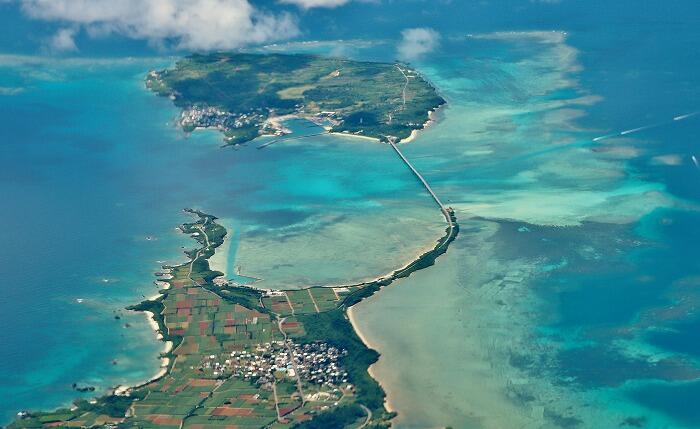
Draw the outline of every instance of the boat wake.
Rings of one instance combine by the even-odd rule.
[[[679,115],[674,117],[669,121],[665,121],[654,124],[647,125],[625,130],[619,132],[596,137],[591,140],[594,142],[596,142],[618,136],[622,136],[639,132],[650,129],[656,128],[665,125],[684,120],[695,116],[700,114],[700,111],[695,111],[690,113]]]
[[[698,115],[700,112],[699,112],[696,111],[691,113],[678,116],[674,117],[673,120],[675,121],[679,121]]]
[[[644,126],[640,127],[622,131],[618,134],[620,135],[625,135],[634,133],[648,129],[656,127],[663,124],[657,124],[653,125]]]

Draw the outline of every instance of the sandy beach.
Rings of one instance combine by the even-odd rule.
[[[143,311],[146,316],[148,322],[152,329],[157,333],[159,333],[159,328],[158,324],[155,320],[155,314],[149,311]]]
[[[364,333],[360,330],[356,321],[356,317],[353,310],[353,307],[349,307],[347,311],[348,318],[355,332],[361,340],[367,347],[376,351],[376,349],[368,339]],[[384,406],[388,412],[396,412],[396,409],[393,407],[389,397],[385,389],[385,395]],[[378,378],[373,370],[374,364],[368,368],[368,372],[370,376],[374,379],[381,385],[380,379]]]
[[[423,125],[422,129],[416,129],[412,130],[410,135],[406,138],[399,141],[399,143],[408,143],[416,139],[422,130],[423,131],[434,123],[434,110],[428,110],[428,119]],[[365,135],[349,133],[337,132],[329,132],[330,135],[342,136],[359,138],[376,142],[380,142],[378,138],[366,136]],[[326,128],[327,130],[330,128]]]
[[[170,358],[166,357],[160,357],[161,363],[158,370],[154,376],[142,382],[131,385],[118,385],[114,390],[114,395],[126,395],[131,389],[145,385],[162,377],[167,374],[168,369],[170,365]],[[160,341],[163,341],[163,336],[155,319],[155,314],[150,311],[143,311],[148,323],[156,334],[156,338]],[[163,351],[162,349],[161,354],[169,354],[173,349],[174,345],[172,341],[165,341]],[[158,294],[148,298],[149,302],[155,300],[163,295]]]
[[[328,134],[331,135],[337,136],[348,137],[358,138],[375,142],[379,142],[379,139],[374,137],[365,136],[365,135],[349,133],[337,132],[330,132],[329,130]]]
[[[419,134],[430,126],[435,122],[434,117],[436,110],[429,110],[427,113],[429,118],[423,125],[422,129],[413,129],[409,137],[405,139],[400,141],[400,143],[408,143],[416,139]]]
[[[319,124],[312,119],[316,118],[299,115],[290,114],[286,115],[273,117],[268,118],[266,122],[270,124],[275,129],[281,130],[286,134],[291,134],[290,130],[283,125],[285,121],[293,119],[302,119]],[[423,124],[422,128],[412,130],[410,136],[400,141],[402,143],[408,143],[416,139],[420,132],[432,125],[435,121],[434,115],[437,109],[427,111],[428,120]],[[327,131],[329,135],[358,138],[361,139],[376,142],[381,141],[377,138],[360,134],[339,132],[331,132],[332,127],[319,125]]]
[[[113,394],[117,396],[127,395],[131,390],[148,384],[161,378],[167,374],[170,364],[170,358],[166,357],[162,357],[159,369],[154,376],[140,383],[132,385],[120,385],[115,387]],[[172,351],[173,347],[173,343],[170,341],[166,341],[162,354],[166,354]],[[159,339],[162,339],[162,335],[158,333]],[[146,313],[153,314],[150,312],[144,312]]]
[[[227,268],[229,256],[230,241],[233,234],[233,229],[229,222],[225,219],[218,219],[217,222],[225,228],[227,232],[222,243],[208,260],[211,270],[218,271],[224,273],[224,277],[228,277],[232,274],[227,272]]]
[[[354,310],[354,306],[352,306],[347,309],[346,313],[351,324],[355,332],[361,340],[367,347],[376,351],[377,347],[369,340],[367,336],[359,327]],[[384,406],[388,412],[396,412],[396,411],[386,390],[384,388],[385,394]],[[434,249],[434,245],[432,246],[427,246],[405,265],[402,268],[406,267],[412,262],[422,255]],[[381,379],[376,374],[374,370],[374,364],[368,368],[368,374],[381,385]],[[396,270],[394,270],[387,274],[368,281],[368,282],[375,281],[388,277]]]

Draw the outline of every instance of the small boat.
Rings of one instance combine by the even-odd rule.
[[[678,121],[686,119],[693,116],[697,115],[700,112],[695,112],[687,114],[686,114],[674,117],[673,119],[674,121]]]

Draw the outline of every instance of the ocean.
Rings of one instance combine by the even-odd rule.
[[[80,395],[71,385],[94,386],[100,394],[117,385],[141,382],[156,373],[161,346],[143,316],[123,309],[157,293],[154,274],[164,264],[185,260],[182,250],[195,244],[175,228],[189,219],[181,210],[190,206],[221,217],[231,235],[213,265],[241,284],[253,281],[261,288],[304,286],[310,284],[333,284],[375,277],[404,265],[405,260],[425,251],[443,231],[442,217],[389,148],[369,140],[327,135],[276,143],[263,150],[253,144],[239,148],[222,148],[222,135],[208,130],[187,136],[173,125],[178,113],[168,99],[156,97],[145,89],[143,78],[150,68],[171,65],[170,59],[55,60],[8,56],[0,61],[4,81],[14,80],[22,90],[4,97],[1,109],[3,136],[3,193],[10,202],[2,214],[6,226],[2,272],[6,297],[2,302],[2,322],[7,328],[2,338],[7,350],[0,359],[1,412],[7,419],[21,409],[51,408],[66,405]],[[309,122],[297,121],[288,125],[299,134],[315,130]],[[410,238],[402,233],[409,228],[416,230]]]
[[[696,256],[700,171],[690,157],[700,155],[698,104],[697,5],[687,1],[668,7],[656,2],[549,2],[507,1],[494,5],[451,2],[433,8],[418,2],[402,17],[392,16],[392,4],[352,4],[343,9],[310,12],[301,23],[327,16],[345,24],[310,29],[307,37],[328,43],[282,44],[262,50],[342,54],[353,58],[393,61],[401,28],[429,25],[442,35],[438,50],[412,62],[449,100],[431,127],[402,149],[446,203],[456,209],[461,235],[435,265],[389,287],[355,307],[358,329],[383,356],[371,370],[385,389],[399,428],[615,427],[686,428],[699,427],[697,309],[700,299],[700,264]],[[324,135],[277,143],[260,150],[256,141],[241,148],[221,148],[221,135],[207,131],[186,136],[172,124],[178,113],[167,100],[153,96],[142,85],[147,70],[169,66],[173,57],[53,58],[34,54],[0,56],[0,105],[3,211],[2,278],[0,380],[0,414],[7,420],[20,409],[57,407],[80,395],[70,385],[95,385],[101,393],[111,386],[145,380],[157,371],[160,347],[143,316],[122,309],[156,292],[153,274],[163,262],[183,260],[182,247],[194,245],[174,229],[188,218],[180,209],[193,206],[221,218],[232,234],[213,262],[230,277],[255,278],[263,288],[352,282],[386,273],[433,244],[445,228],[433,202],[388,147],[360,139]],[[290,123],[297,134],[312,132],[308,122]],[[363,43],[335,39],[363,38]]]

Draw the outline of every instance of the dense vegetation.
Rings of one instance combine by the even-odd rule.
[[[294,426],[293,429],[317,429],[340,428],[348,427],[359,419],[365,417],[366,415],[364,411],[360,406],[353,404],[354,405],[340,406],[331,411],[323,413],[314,419]]]

